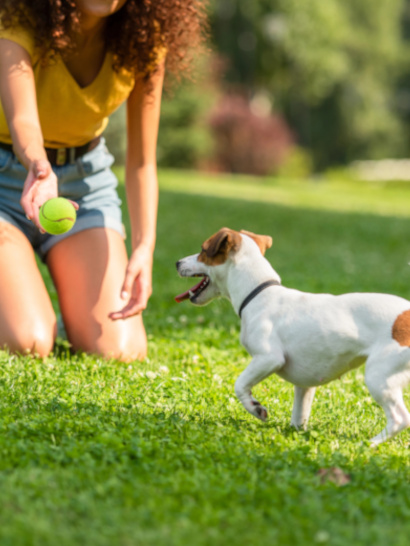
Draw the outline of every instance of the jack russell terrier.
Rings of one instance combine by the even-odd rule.
[[[219,296],[228,298],[241,319],[241,342],[252,357],[250,364],[240,375],[235,384],[235,392],[247,411],[264,422],[268,412],[252,395],[252,387],[274,373],[295,385],[295,393],[291,424],[298,428],[307,424],[316,387],[327,383],[366,362],[365,382],[375,401],[382,406],[387,418],[387,426],[371,440],[372,445],[378,445],[410,426],[410,415],[403,401],[402,389],[410,382],[410,302],[397,296],[371,293],[353,293],[338,295],[305,293],[282,286],[280,277],[263,256],[272,243],[271,237],[223,228],[203,243],[201,252],[182,259],[176,263],[180,277],[204,277],[194,288],[174,298],[179,302],[189,298],[194,305],[204,305]]]

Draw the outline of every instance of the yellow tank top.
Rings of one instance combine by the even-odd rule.
[[[39,115],[45,146],[53,148],[80,146],[90,141],[95,137],[101,135],[108,123],[108,116],[115,110],[127,99],[135,84],[135,76],[128,71],[122,70],[117,73],[112,68],[112,55],[107,52],[102,66],[97,76],[90,85],[81,88],[68,70],[61,57],[44,67],[36,56],[33,37],[23,29],[9,29],[5,30],[0,27],[0,38],[8,39],[21,45],[30,55],[33,67],[37,96],[37,100]],[[12,142],[3,109],[0,102],[0,141],[11,144]]]

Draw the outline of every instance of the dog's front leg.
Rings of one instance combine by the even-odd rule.
[[[297,428],[302,427],[306,427],[310,414],[312,404],[315,392],[315,387],[303,388],[295,385],[294,392],[294,401],[291,421],[291,425]]]
[[[238,378],[235,384],[235,392],[241,402],[247,411],[264,422],[267,418],[268,412],[252,395],[251,388],[270,375],[279,370],[284,364],[284,358],[282,354],[279,358],[269,354],[267,355],[259,355],[255,356],[249,365]]]

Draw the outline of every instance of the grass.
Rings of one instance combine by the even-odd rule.
[[[227,302],[220,301],[203,308],[173,302],[173,296],[187,288],[189,281],[177,278],[174,263],[182,256],[196,252],[204,239],[224,225],[272,235],[275,243],[267,255],[286,285],[313,292],[382,291],[410,297],[410,210],[406,211],[410,190],[407,186],[354,186],[348,183],[258,182],[248,178],[226,179],[170,171],[160,173],[161,191],[153,296],[145,317],[150,343],[150,356],[144,363],[128,365],[80,354],[71,356],[62,342],[54,355],[44,361],[0,353],[0,546],[154,546],[279,544],[286,545],[407,545],[410,529],[409,432],[373,450],[366,441],[384,426],[384,416],[364,387],[362,369],[318,390],[308,431],[299,433],[289,428],[293,387],[274,376],[254,389],[271,413],[265,425],[248,416],[234,396],[233,383],[250,359],[239,343],[239,321]],[[318,477],[321,470],[335,467],[350,477],[345,486]],[[48,275],[43,271],[56,306],[56,299]]]

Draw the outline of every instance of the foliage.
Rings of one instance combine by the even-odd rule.
[[[216,90],[212,82],[210,59],[204,51],[196,60],[196,65],[193,69],[192,79],[182,79],[178,81],[166,81],[165,91],[162,102],[157,150],[158,166],[189,168],[197,167],[211,155],[213,144],[209,127],[207,123],[208,112],[216,99]],[[105,132],[108,147],[116,159],[117,165],[124,165],[126,153],[126,107],[124,105],[111,116],[109,124]]]
[[[210,9],[211,39],[216,55],[220,57],[219,82],[213,82],[214,58],[209,56],[199,62],[196,81],[175,88],[174,94],[164,96],[158,149],[159,165],[189,168],[215,163],[210,157],[218,155],[219,138],[213,141],[208,124],[207,113],[219,95],[242,92],[251,101],[262,93],[270,103],[275,118],[283,118],[290,127],[300,148],[305,150],[313,160],[315,170],[323,170],[330,166],[347,164],[356,159],[379,159],[385,157],[406,157],[410,143],[410,102],[409,98],[410,66],[409,42],[410,34],[410,0],[347,0],[343,3],[336,0],[310,0],[303,2],[296,0],[212,0]],[[107,132],[107,139],[115,155],[122,164],[125,146],[125,133],[123,113],[114,114]],[[243,155],[239,150],[230,164],[242,161]],[[240,171],[249,172],[249,167],[240,165]],[[249,133],[246,121],[242,132]]]
[[[104,133],[107,145],[111,153],[113,154],[118,165],[125,165],[126,153],[126,107],[125,103],[110,116],[109,123]]]
[[[239,95],[225,94],[217,104],[211,113],[209,122],[213,132],[216,144],[215,158],[216,164],[219,170],[237,173],[246,173],[263,175],[276,173],[280,166],[284,164],[294,144],[293,137],[285,121],[278,116],[271,115],[261,115],[252,111],[251,107],[245,97]]]
[[[299,146],[294,146],[285,160],[279,167],[276,174],[282,178],[305,179],[312,175],[313,169],[313,163],[311,155],[307,150],[302,148]]]
[[[213,36],[216,47],[227,60],[227,81],[243,86],[252,93],[262,89],[269,93],[276,110],[284,115],[300,139],[300,144],[312,150],[317,167],[348,162],[356,158],[379,158],[387,155],[397,157],[407,153],[408,140],[395,92],[400,80],[403,86],[408,80],[408,45],[402,33],[406,0],[385,0],[375,3],[370,0],[348,0],[344,2],[313,0],[302,2],[295,0],[222,0],[213,4]]]
[[[270,410],[270,421],[261,424],[245,412],[234,396],[234,381],[250,359],[239,343],[239,321],[227,302],[216,302],[201,309],[172,299],[192,281],[178,278],[174,261],[198,250],[202,241],[223,225],[273,235],[274,245],[267,255],[286,285],[308,291],[340,292],[357,290],[382,291],[409,297],[409,228],[409,186],[336,183],[285,182],[269,180],[269,185],[250,177],[219,177],[169,171],[160,173],[161,192],[153,296],[145,315],[150,345],[149,360],[128,365],[79,354],[70,356],[63,344],[45,361],[0,353],[0,428],[0,544],[16,546],[109,546],[156,546],[276,544],[306,546],[323,543],[333,546],[408,545],[410,510],[408,432],[374,450],[367,445],[367,439],[384,426],[384,415],[368,394],[361,369],[317,390],[310,426],[306,432],[296,432],[289,427],[293,391],[291,386],[274,375],[257,387],[256,394]],[[337,467],[349,478],[345,486],[324,478],[328,469]],[[52,281],[45,275],[51,291]]]
[[[195,79],[191,81],[184,81],[178,85],[173,87],[169,93],[165,95],[162,106],[158,142],[158,166],[185,168],[192,168],[197,167],[211,155],[213,145],[207,119],[208,112],[216,98],[216,93],[209,75],[205,67],[201,76],[198,72]]]

